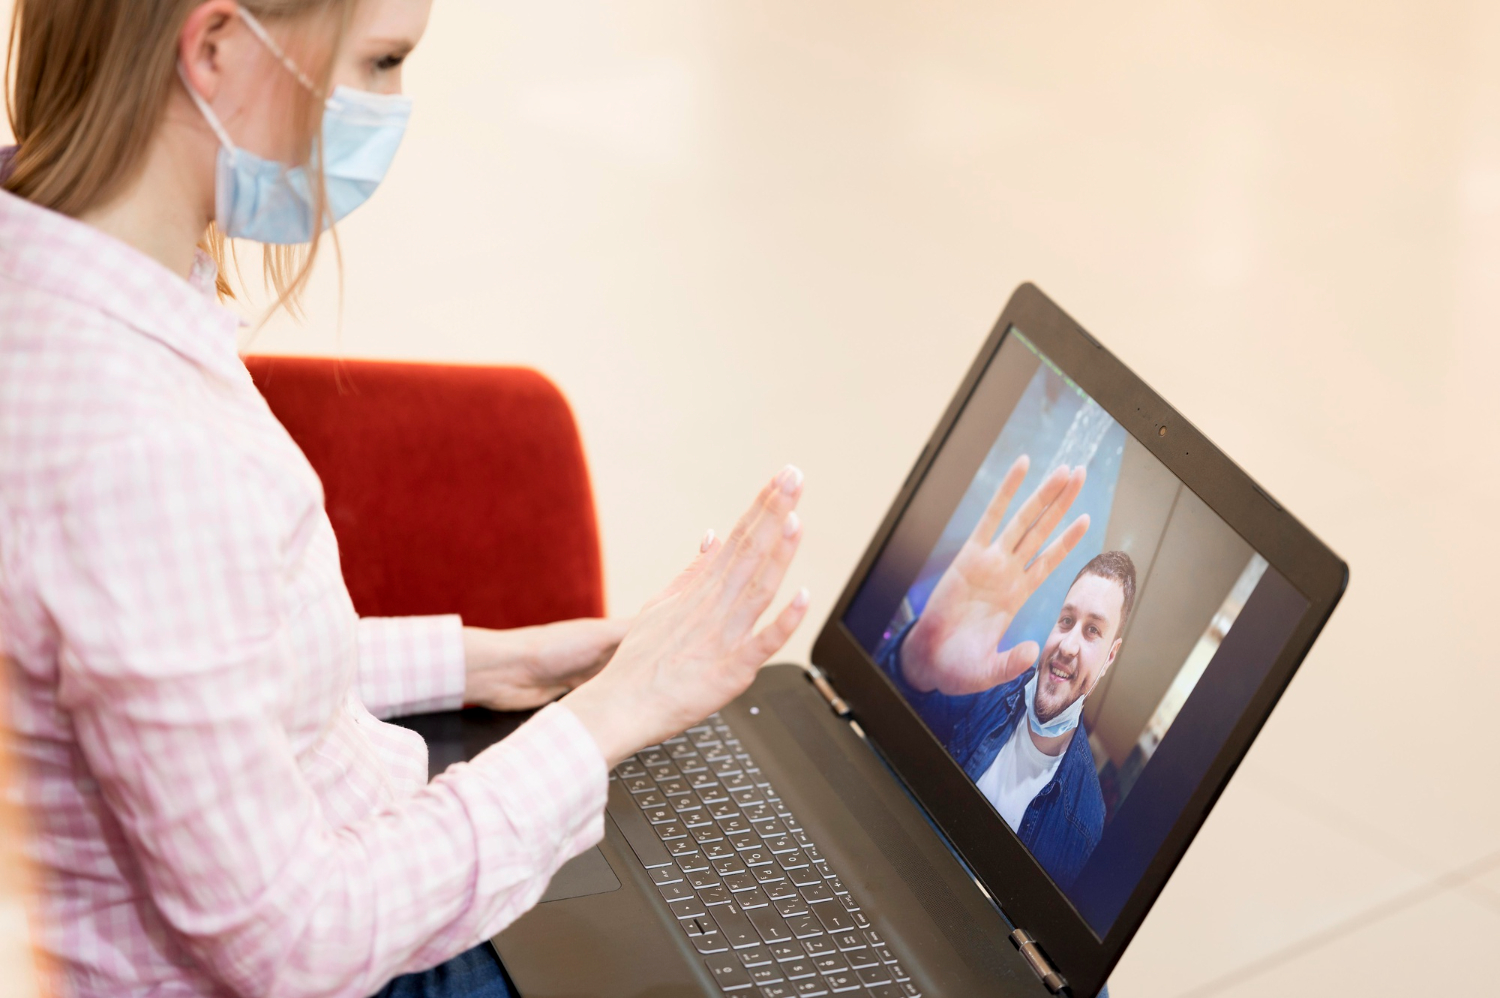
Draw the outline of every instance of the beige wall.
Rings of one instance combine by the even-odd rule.
[[[1254,4],[1018,2],[738,2],[438,0],[429,41],[410,64],[417,117],[386,189],[344,227],[346,305],[339,335],[331,271],[320,275],[306,324],[272,323],[257,349],[536,364],[574,399],[596,478],[613,608],[628,613],[685,562],[705,525],[724,526],[762,480],[788,459],[807,469],[807,542],[797,572],[825,612],[1010,289],[1035,279],[1354,565],[1351,592],[1118,970],[1117,997],[1424,994],[1440,966],[1453,993],[1491,993],[1500,963],[1500,866],[1472,866],[1500,849],[1500,731],[1464,710],[1500,697],[1493,579],[1500,538],[1487,519],[1500,505],[1500,391],[1500,6],[1492,2],[1273,0]],[[803,655],[819,618],[790,652]]]

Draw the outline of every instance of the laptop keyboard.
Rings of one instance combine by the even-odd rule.
[[[920,998],[920,992],[868,914],[838,876],[722,718],[716,713],[705,723],[643,751],[614,769],[614,776],[649,825],[650,835],[635,814],[619,814],[612,795],[611,810],[680,926],[724,992],[763,998],[811,998],[840,994],[869,995],[878,998]]]

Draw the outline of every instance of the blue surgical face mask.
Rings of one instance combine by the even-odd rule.
[[[325,102],[320,136],[312,154],[312,162],[322,166],[326,204],[322,224],[317,224],[313,174],[309,168],[266,160],[236,146],[208,104],[188,81],[181,62],[177,68],[189,94],[220,141],[216,170],[215,224],[228,236],[272,244],[304,244],[333,222],[339,221],[368,199],[385,176],[403,136],[411,109],[410,98],[400,95],[381,95],[338,85]],[[249,12],[240,7],[240,14],[252,31],[309,91],[317,92],[315,86]]]
[[[1028,719],[1032,732],[1041,737],[1055,737],[1073,730],[1078,724],[1087,696],[1081,696],[1050,721],[1043,723],[1036,714],[1035,699],[1039,675],[1039,671],[1033,675],[1024,688]]]

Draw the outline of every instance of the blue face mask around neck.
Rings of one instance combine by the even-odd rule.
[[[229,237],[283,245],[306,243],[332,223],[343,219],[371,196],[385,176],[404,134],[411,109],[411,99],[401,95],[384,95],[338,86],[325,101],[320,136],[316,142],[311,162],[322,167],[326,203],[321,224],[317,224],[313,175],[307,166],[291,166],[268,160],[236,147],[214,112],[188,81],[181,62],[177,69],[189,94],[220,141],[216,167],[215,224]],[[248,11],[239,10],[247,25],[305,87],[316,92],[312,83]]]
[[[1027,716],[1032,732],[1041,737],[1055,737],[1071,731],[1078,725],[1087,696],[1081,696],[1056,716],[1045,723],[1040,720],[1036,712],[1035,699],[1039,675],[1039,671],[1032,676],[1024,688]]]

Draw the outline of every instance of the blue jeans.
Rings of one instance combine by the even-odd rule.
[[[391,981],[372,998],[517,998],[491,945],[485,942],[429,970],[397,977]]]

